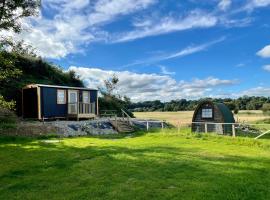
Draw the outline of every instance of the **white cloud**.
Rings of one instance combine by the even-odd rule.
[[[257,55],[261,57],[266,58],[270,57],[270,45],[265,46],[264,48],[257,52]]]
[[[230,0],[221,0],[218,5],[219,9],[225,11],[230,8],[230,7],[232,3],[232,1]]]
[[[213,15],[197,10],[196,10],[189,12],[188,16],[183,16],[178,18],[170,17],[163,17],[160,19],[150,23],[149,21],[143,26],[137,26],[137,29],[124,33],[116,34],[115,38],[112,39],[113,42],[122,42],[131,41],[136,39],[143,38],[151,36],[159,35],[172,32],[178,31],[182,31],[190,29],[199,28],[207,28],[215,26],[219,20],[214,16]]]
[[[68,0],[61,0],[57,1],[49,0],[42,1],[42,6],[53,14],[50,18],[42,14],[38,18],[33,17],[22,20],[22,24],[25,29],[20,35],[10,32],[4,31],[0,33],[3,36],[11,36],[16,40],[23,40],[37,49],[37,54],[49,58],[61,58],[71,53],[81,52],[84,46],[89,44],[89,43],[103,40],[105,41],[108,33],[98,28],[105,23],[111,22],[121,15],[127,15],[148,7],[156,2],[156,0],[97,0],[95,4],[89,0],[76,0],[72,1]]]
[[[244,63],[239,63],[235,66],[240,68],[241,67],[245,67],[247,65]]]
[[[154,100],[159,99],[165,101],[182,98],[195,99],[209,95],[209,94],[214,88],[224,86],[230,86],[238,83],[236,80],[222,80],[217,78],[211,77],[204,79],[194,79],[190,82],[184,81],[178,81],[171,77],[167,75],[160,75],[152,73],[150,74],[143,73],[141,74],[128,71],[120,71],[104,70],[96,68],[90,68],[70,66],[69,70],[74,70],[84,81],[87,87],[98,87],[103,85],[103,80],[110,78],[115,73],[119,78],[119,86],[118,93],[130,97],[133,101]]]
[[[218,25],[230,27],[235,26],[245,26],[251,23],[249,18],[234,19],[231,14],[226,15],[220,11],[221,10],[229,10],[231,4],[231,0],[219,0],[219,11],[214,10],[200,10],[200,8],[176,12],[170,12],[166,16],[160,11],[160,7],[156,6],[154,10],[149,10],[149,14],[145,15],[141,15],[141,11],[148,9],[159,2],[158,0],[72,0],[43,0],[42,3],[43,8],[39,17],[33,17],[22,20],[22,23],[26,30],[19,35],[4,31],[0,35],[11,36],[18,40],[22,39],[37,49],[39,55],[49,58],[61,58],[67,56],[68,54],[82,52],[88,44],[95,42],[106,42],[110,43],[125,42],[147,37],[165,34],[178,31],[182,31],[201,28],[210,28]],[[126,17],[130,26],[120,27],[124,29],[118,32],[108,32],[106,25],[126,16],[133,14],[130,18]],[[250,8],[269,6],[270,0],[253,0],[248,3]],[[188,50],[193,51],[192,47]]]
[[[240,11],[244,10],[249,11],[249,12],[255,10],[253,9],[259,8],[266,7],[270,5],[270,0],[248,0],[246,4],[243,8],[240,8]]]
[[[267,65],[263,66],[263,69],[266,71],[270,72],[270,65]]]
[[[169,71],[166,66],[160,65],[159,66],[161,70],[161,73],[165,75],[175,75],[175,72]]]
[[[92,25],[107,22],[112,20],[116,17],[120,15],[124,15],[128,14],[144,9],[153,4],[157,1],[155,0],[106,0],[100,0],[96,3],[94,7],[94,11],[93,13],[89,15],[89,21]]]
[[[270,95],[270,88],[266,87],[260,87],[262,86],[258,87],[257,87],[246,90],[241,92],[242,93],[237,94],[237,96],[245,96],[243,95],[252,96],[262,96],[269,97]]]
[[[144,60],[139,60],[123,66],[121,67],[128,67],[138,65],[146,64],[150,64],[166,60],[187,56],[198,52],[203,51],[216,44],[221,42],[225,40],[227,38],[224,36],[220,38],[216,40],[215,40],[199,45],[192,45],[185,48],[176,52],[171,53],[167,53],[160,55],[148,58]]]

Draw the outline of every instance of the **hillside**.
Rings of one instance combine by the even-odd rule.
[[[15,69],[20,70],[21,74],[17,78],[13,78],[1,83],[0,90],[0,94],[4,96],[6,100],[15,100],[17,103],[17,113],[20,114],[21,96],[21,88],[26,85],[32,83],[63,85],[82,87],[83,85],[82,81],[76,76],[74,72],[70,71],[68,72],[64,72],[63,69],[39,58],[21,55],[14,53],[0,52],[1,59],[8,59],[12,58]]]

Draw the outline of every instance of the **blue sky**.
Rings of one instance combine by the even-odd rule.
[[[102,85],[102,81],[116,73],[120,79],[118,93],[129,96],[134,101],[159,99],[163,101],[182,98],[193,99],[204,97],[229,97],[234,98],[244,95],[255,95],[270,96],[270,88],[270,0],[164,0],[58,0],[43,0],[40,15],[21,21],[26,30],[19,35],[9,32],[3,33],[18,39],[22,39],[36,48],[38,54],[48,60],[61,66],[66,70],[75,70],[84,81],[87,87],[97,87]]]

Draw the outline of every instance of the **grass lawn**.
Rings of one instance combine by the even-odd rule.
[[[99,138],[83,137],[62,139],[59,143],[46,143],[40,140],[0,137],[0,199],[58,199],[145,199],[208,199],[250,199],[270,199],[270,140],[255,140],[247,138],[234,138],[222,136],[200,135],[194,135],[184,130],[178,135],[175,130],[166,130],[166,132],[154,132],[129,138],[125,137]]]

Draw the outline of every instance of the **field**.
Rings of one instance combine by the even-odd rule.
[[[224,136],[202,135],[195,135],[184,129],[179,135],[176,130],[164,130],[164,132],[138,133],[132,137],[126,137],[118,136],[103,138],[80,137],[57,140],[39,140],[35,139],[0,137],[0,199],[88,199],[197,199],[201,200],[232,199],[270,199],[270,192],[269,188],[270,182],[270,140],[256,140],[244,138],[233,138]]]
[[[172,124],[177,126],[179,122],[180,123],[191,123],[193,114],[193,111],[181,111],[177,112],[136,112],[134,113],[135,117],[145,119],[151,119],[164,120]],[[252,123],[258,121],[270,118],[270,116],[263,115],[262,111],[259,111],[252,110],[248,111],[240,111],[239,114],[238,114],[234,116],[237,121],[242,122]]]

